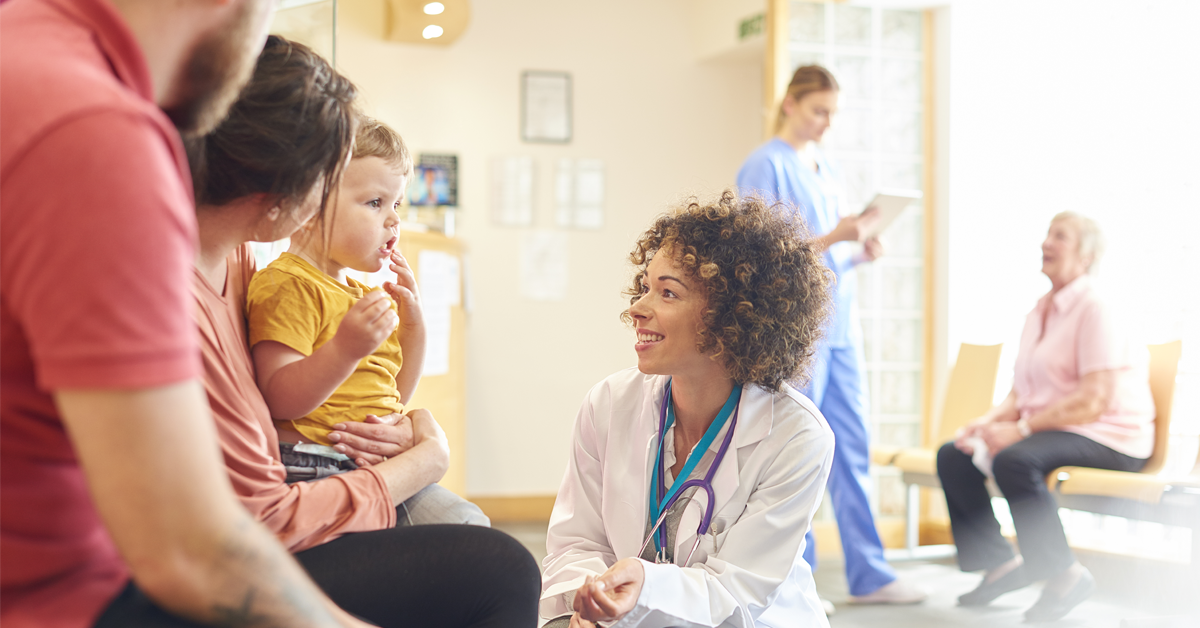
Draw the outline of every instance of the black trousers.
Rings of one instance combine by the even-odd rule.
[[[517,541],[502,532],[483,527],[464,525],[424,525],[350,534],[294,556],[332,600],[346,611],[384,628],[395,626],[506,628],[531,628],[537,624],[537,603],[541,586],[540,571],[533,557]],[[94,626],[98,628],[192,628],[200,625],[174,616],[159,608],[132,583],[106,608]]]
[[[1026,571],[1036,580],[1048,579],[1068,568],[1075,560],[1066,540],[1059,516],[1057,503],[1044,481],[1049,472],[1061,466],[1080,466],[1125,471],[1138,471],[1145,464],[1145,460],[1124,455],[1079,434],[1060,431],[1037,432],[999,452],[993,459],[993,474],[998,487],[1008,501]],[[960,568],[964,571],[989,570],[1014,557],[1014,550],[1003,537],[992,508],[985,475],[976,468],[969,456],[956,449],[951,441],[938,451],[937,468],[947,502]]]

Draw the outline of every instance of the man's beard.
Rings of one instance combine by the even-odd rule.
[[[257,58],[265,41],[265,33],[260,35],[256,20],[261,9],[255,0],[243,0],[239,9],[231,18],[228,24],[215,28],[195,45],[186,62],[178,85],[179,103],[163,109],[183,136],[197,136],[206,134],[219,124],[235,101],[242,88],[251,77]]]

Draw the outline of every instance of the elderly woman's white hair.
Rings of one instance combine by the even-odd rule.
[[[1088,274],[1095,274],[1098,270],[1098,263],[1105,252],[1105,240],[1098,223],[1094,220],[1081,214],[1070,211],[1063,211],[1053,217],[1052,222],[1069,221],[1074,225],[1079,241],[1078,253],[1082,258],[1091,258],[1087,268]]]

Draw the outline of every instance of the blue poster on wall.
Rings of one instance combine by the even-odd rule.
[[[419,156],[412,180],[409,185],[408,196],[410,205],[419,206],[457,206],[457,156],[442,154],[423,154]]]

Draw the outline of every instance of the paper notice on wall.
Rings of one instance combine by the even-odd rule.
[[[568,159],[558,159],[556,163],[555,180],[555,198],[556,202],[555,213],[555,224],[560,227],[572,227],[574,222],[574,195],[575,183],[574,160]]]
[[[522,140],[529,142],[569,142],[571,138],[571,83],[569,74],[562,72],[550,72],[528,71],[522,75],[523,99]]]
[[[449,253],[433,250],[423,250],[419,252],[418,265],[420,270],[419,285],[423,303],[444,303],[452,305],[461,305],[461,292],[460,263],[457,256]]]
[[[576,164],[575,207],[575,227],[583,229],[598,229],[603,226],[604,218],[604,166],[602,161],[581,159]]]
[[[526,226],[533,223],[533,193],[534,163],[532,157],[493,158],[491,176],[491,211],[494,224],[505,226]]]
[[[555,180],[556,202],[555,221],[557,226],[581,229],[600,229],[604,222],[604,165],[602,161],[591,159],[557,159]]]
[[[421,250],[418,257],[418,285],[420,290],[426,330],[426,353],[422,376],[444,375],[450,371],[450,347],[452,326],[451,307],[461,303],[461,289],[460,264],[457,256],[437,250]]]
[[[450,373],[451,309],[450,304],[442,304],[423,304],[423,309],[426,331],[426,349],[424,362],[422,370],[422,376],[436,376]]]
[[[522,295],[529,299],[537,301],[560,301],[565,299],[568,281],[568,239],[566,233],[554,231],[534,231],[524,235],[522,241],[520,267],[520,283]]]

